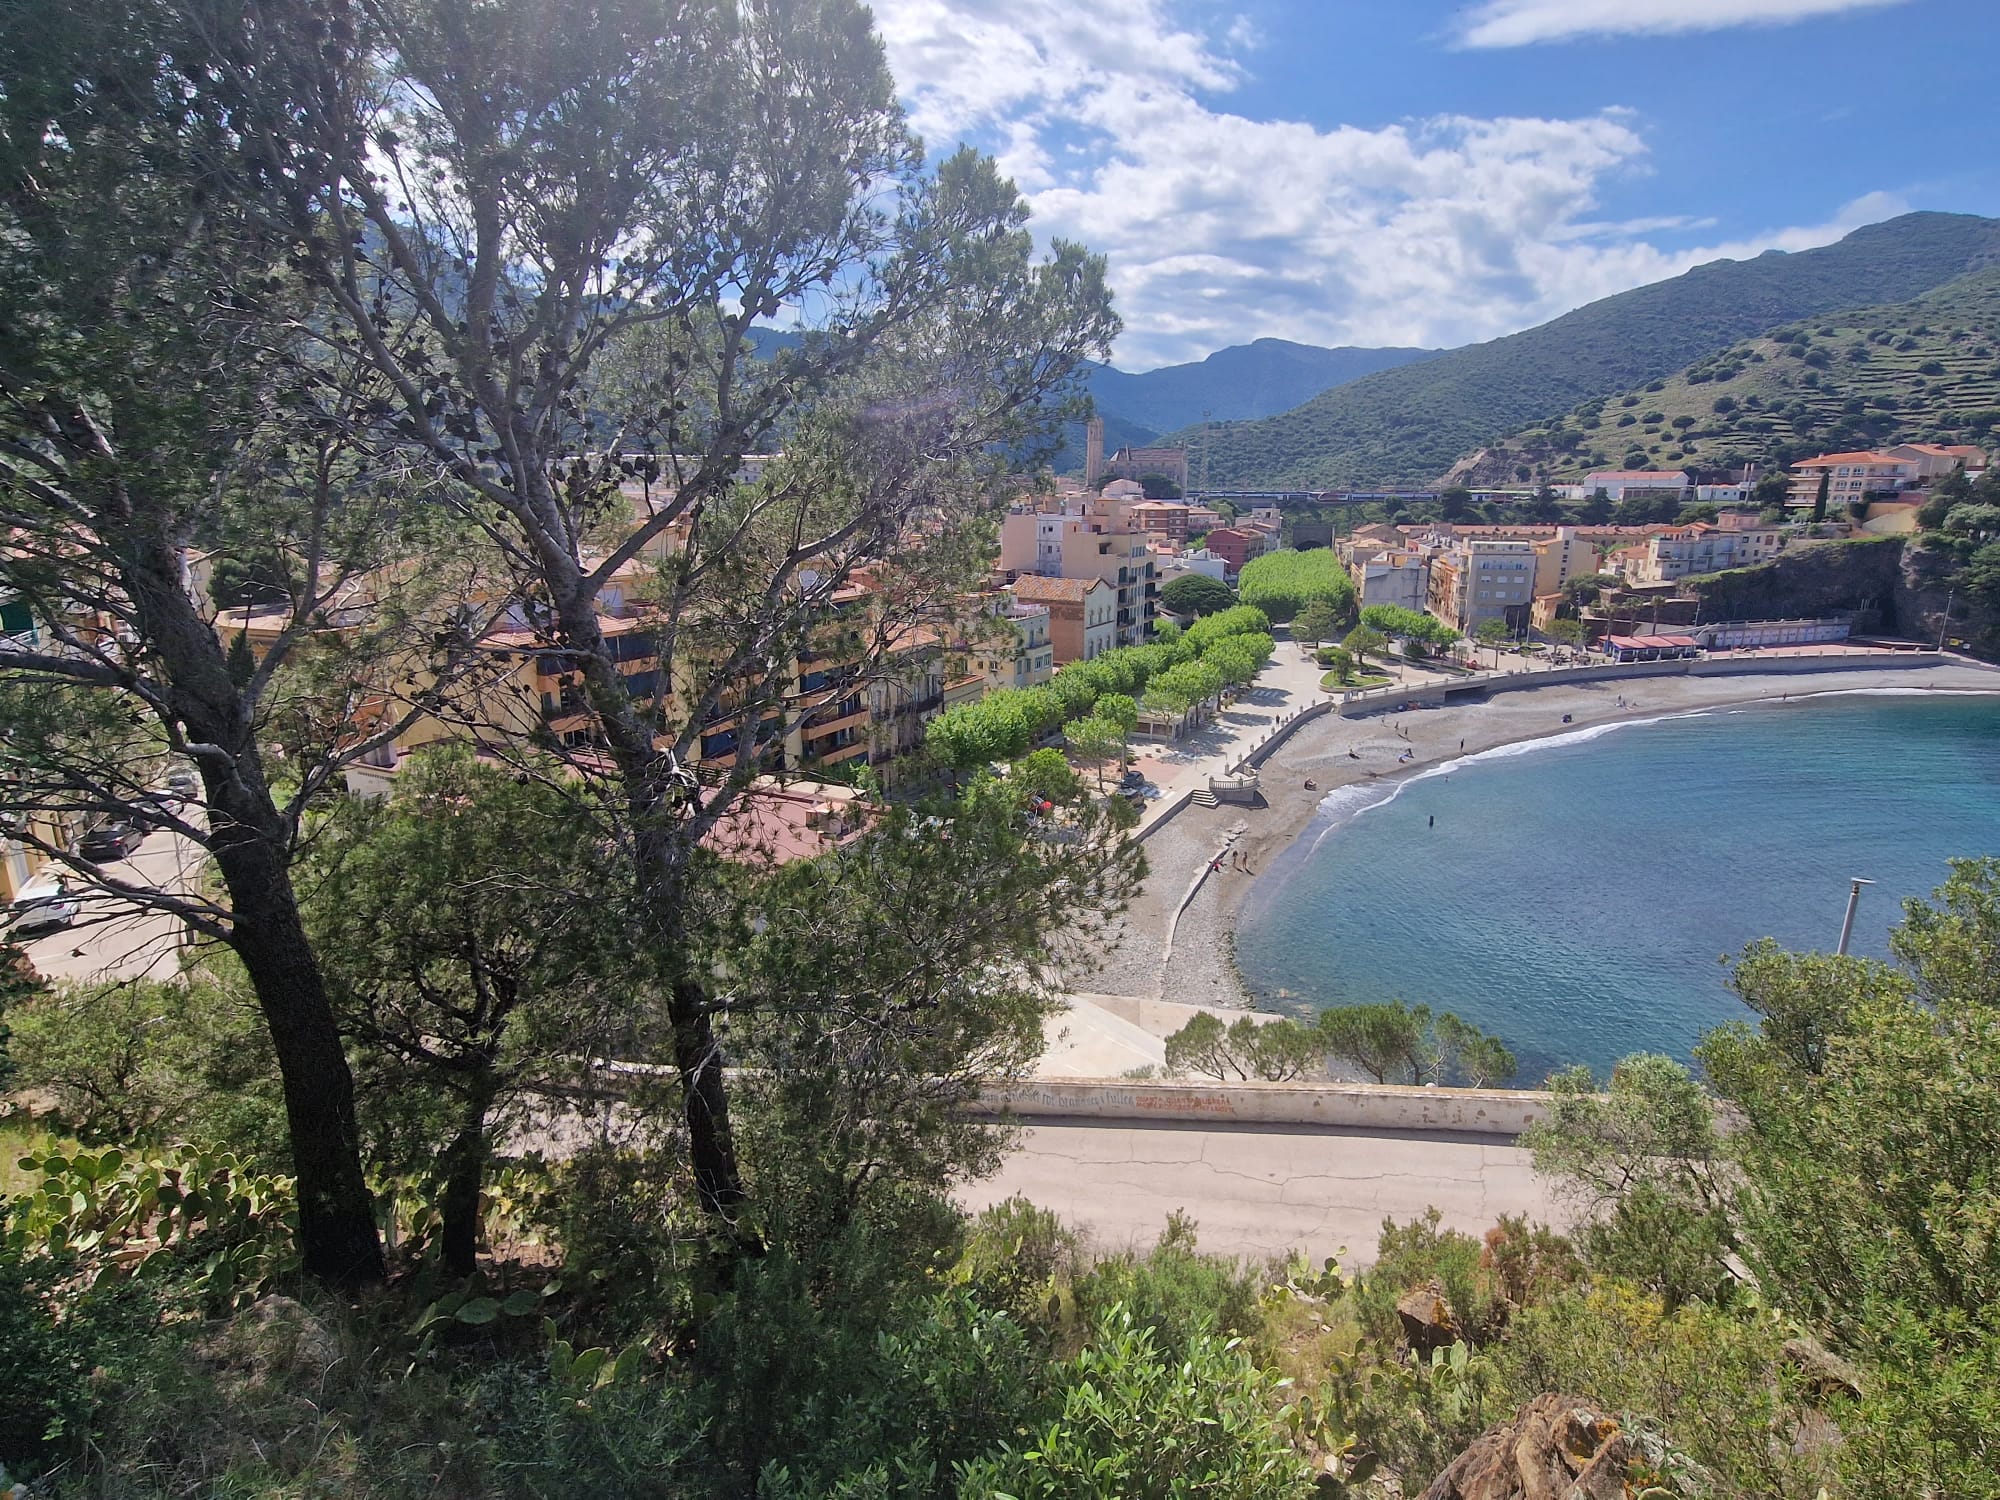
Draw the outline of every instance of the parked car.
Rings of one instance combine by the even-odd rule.
[[[114,820],[101,824],[84,835],[77,850],[84,859],[97,863],[124,858],[141,844],[145,836],[144,830],[133,822]]]
[[[81,910],[81,899],[67,888],[63,872],[45,870],[26,883],[15,901],[7,908],[10,930],[13,935],[24,936],[66,928],[77,919]]]
[[[170,791],[150,790],[141,793],[133,799],[131,821],[143,831],[165,827],[180,811],[182,798]]]
[[[1143,772],[1136,768],[1129,768],[1122,773],[1120,780],[1120,790],[1127,791],[1141,789],[1145,786],[1146,780]]]
[[[201,790],[199,780],[193,771],[185,769],[176,769],[168,774],[165,779],[166,789],[181,798],[192,798],[198,795]]]
[[[75,896],[66,894],[17,901],[9,908],[11,915],[10,931],[16,936],[27,936],[64,929],[71,925],[81,913],[81,901]]]

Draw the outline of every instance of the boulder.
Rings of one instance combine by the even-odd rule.
[[[302,1304],[289,1297],[275,1294],[266,1296],[213,1329],[196,1347],[224,1388],[244,1394],[318,1387],[342,1356],[337,1337],[327,1324]]]
[[[1395,1306],[1407,1346],[1419,1355],[1426,1355],[1435,1349],[1448,1347],[1459,1340],[1460,1335],[1454,1314],[1441,1282],[1435,1278],[1406,1292]]]
[[[1798,1372],[1802,1386],[1817,1399],[1843,1395],[1858,1398],[1862,1395],[1859,1372],[1854,1365],[1809,1338],[1790,1338],[1781,1347],[1781,1358]]]
[[[1638,1450],[1617,1420],[1581,1397],[1546,1393],[1529,1402],[1514,1419],[1482,1434],[1422,1492],[1421,1500],[1624,1500],[1627,1476]]]

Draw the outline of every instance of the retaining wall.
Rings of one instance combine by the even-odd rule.
[[[1549,1115],[1554,1096],[1540,1091],[1485,1090],[1349,1084],[1299,1083],[1239,1085],[1172,1082],[1115,1082],[1081,1079],[1037,1079],[982,1092],[978,1112],[990,1115],[1135,1121],[1301,1125],[1354,1130],[1455,1132],[1509,1138]]]
[[[1808,656],[1737,656],[1602,665],[1483,674],[1473,677],[1403,689],[1373,689],[1351,695],[1336,706],[1343,716],[1355,717],[1386,710],[1403,703],[1425,707],[1444,707],[1453,697],[1579,683],[1678,676],[1708,676],[1823,673],[1828,671],[1927,667],[1945,662],[1968,663],[1933,651],[1883,651]]]

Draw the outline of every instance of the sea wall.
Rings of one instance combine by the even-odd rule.
[[[1026,1118],[1069,1118],[1172,1123],[1225,1123],[1312,1126],[1364,1131],[1434,1131],[1513,1138],[1529,1125],[1547,1118],[1554,1096],[1537,1091],[1438,1088],[1336,1083],[1258,1083],[1132,1082],[1079,1079],[1035,1079],[983,1091],[978,1112]]]
[[[1453,701],[1466,702],[1486,694],[1556,685],[1666,677],[1786,674],[1929,667],[1947,659],[1932,651],[1903,650],[1855,651],[1832,655],[1788,656],[1754,652],[1706,659],[1658,661],[1480,674],[1421,687],[1380,689],[1350,694],[1337,706],[1342,716],[1353,717],[1391,710],[1401,703],[1417,707],[1441,707]]]

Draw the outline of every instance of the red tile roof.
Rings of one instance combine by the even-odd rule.
[[[1039,601],[1081,602],[1085,600],[1090,590],[1103,584],[1103,580],[1094,578],[1053,578],[1036,575],[1022,575],[1010,586],[1017,598]]]

